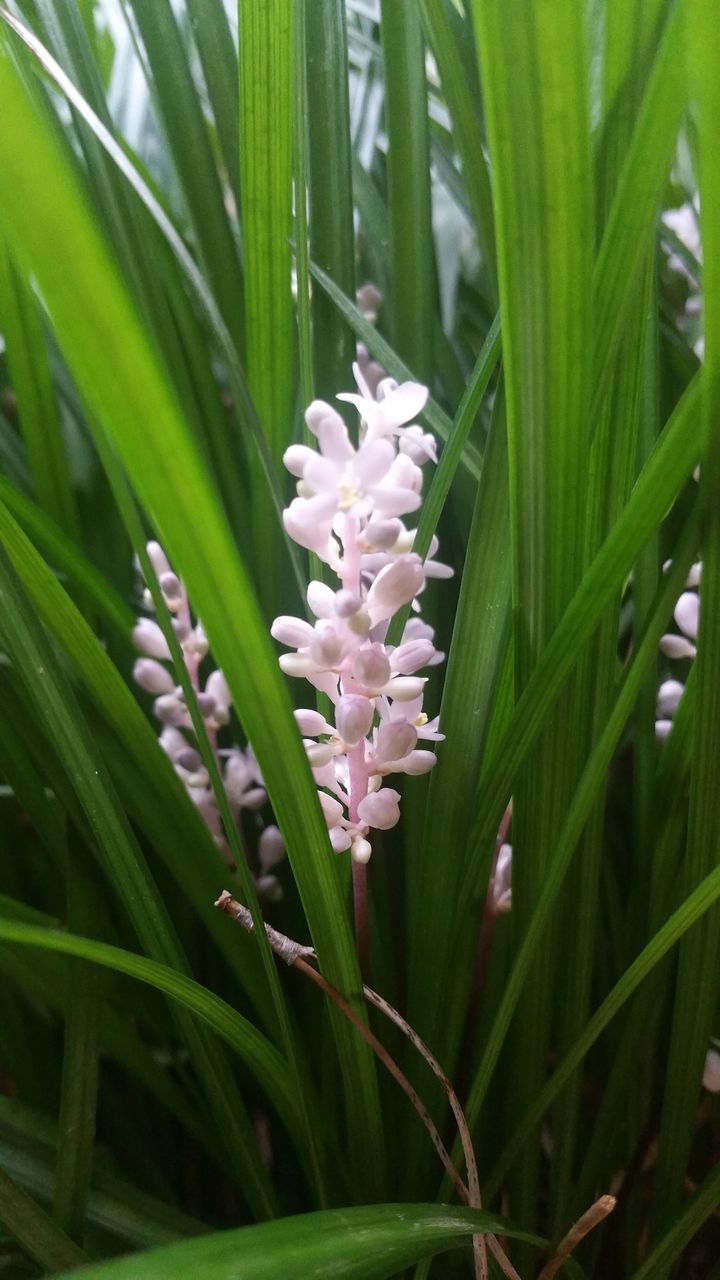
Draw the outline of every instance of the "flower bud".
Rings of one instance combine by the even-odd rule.
[[[356,837],[351,846],[351,857],[354,862],[361,864],[367,864],[372,854],[372,848],[369,842],[364,838],[360,837]]]
[[[358,595],[346,589],[342,589],[335,593],[335,612],[338,617],[347,618],[357,613],[362,608],[362,603]]]
[[[186,746],[174,756],[174,763],[188,773],[196,773],[201,769],[202,765],[201,757],[198,751],[191,747]]]
[[[351,668],[353,677],[360,685],[369,690],[379,690],[389,681],[391,673],[390,664],[384,648],[380,643],[375,642],[358,650],[353,656]]]
[[[696,653],[695,646],[683,637],[671,634],[667,634],[661,637],[660,644],[660,649],[663,654],[672,659],[694,658]]]
[[[364,738],[371,728],[374,710],[372,701],[359,695],[345,695],[339,699],[335,713],[335,721],[339,735],[345,744],[351,747],[356,745]]]
[[[170,660],[171,656],[167,642],[159,625],[150,619],[141,618],[133,629],[132,636],[133,643],[140,652],[152,658]]]
[[[275,619],[271,627],[271,634],[274,639],[283,644],[293,648],[302,648],[307,647],[314,635],[313,627],[306,621],[290,616],[283,615]]]
[[[344,816],[343,808],[339,801],[335,798],[323,791],[318,791],[318,797],[328,829],[338,825]]]
[[[305,412],[305,421],[310,431],[316,436],[321,422],[328,418],[339,418],[339,416],[333,407],[328,403],[322,400],[314,400],[308,407]]]
[[[658,719],[655,724],[655,734],[657,741],[664,742],[669,735],[673,725],[672,719]]]
[[[328,763],[333,758],[334,752],[332,744],[328,743],[317,743],[313,741],[308,741],[305,745],[306,754],[311,768],[320,768]]]
[[[156,699],[153,705],[153,711],[157,719],[166,725],[191,727],[191,721],[185,704],[174,692],[162,695]]]
[[[412,701],[421,696],[424,686],[427,682],[427,678],[412,676],[398,676],[391,679],[383,688],[382,692],[392,699],[399,701]]]
[[[160,579],[165,574],[171,572],[171,568],[168,560],[161,546],[157,541],[151,540],[146,545],[146,551],[151,564],[158,579]]]
[[[399,804],[400,794],[392,788],[383,788],[367,795],[360,802],[357,809],[359,820],[371,827],[382,830],[386,830],[395,826],[400,819]]]
[[[159,579],[159,584],[166,602],[169,608],[176,607],[182,603],[184,593],[182,585],[178,577],[172,571],[161,575]]]
[[[294,712],[295,719],[303,736],[312,737],[332,732],[332,728],[320,713],[314,710],[308,709],[299,709]]]
[[[659,687],[657,702],[657,715],[661,718],[672,717],[676,711],[684,691],[684,685],[676,680],[666,680]]]
[[[420,776],[426,774],[435,766],[437,759],[434,752],[423,750],[414,750],[397,762],[403,773],[412,776]]]
[[[261,833],[258,844],[258,856],[261,869],[265,875],[284,858],[286,852],[281,834],[277,826],[270,824]]]
[[[232,698],[228,684],[223,672],[220,670],[214,670],[209,676],[206,682],[205,689],[205,693],[213,698],[216,704],[217,708],[227,711],[232,704]]]
[[[290,474],[298,478],[302,477],[305,467],[310,460],[315,456],[313,450],[303,445],[296,444],[288,447],[283,454],[283,464]]]
[[[306,677],[317,670],[315,665],[310,658],[305,655],[298,653],[292,653],[290,654],[284,654],[279,657],[278,662],[281,669],[285,674],[294,677]]]
[[[146,691],[153,694],[170,693],[174,688],[174,681],[170,672],[157,661],[147,658],[141,658],[135,662],[133,670],[133,677],[136,683]]]
[[[412,553],[395,561],[381,570],[369,590],[367,600],[368,611],[373,625],[392,616],[397,610],[410,601],[419,593],[424,585],[424,574],[420,558]]]
[[[410,724],[403,720],[383,722],[378,729],[375,754],[378,762],[387,762],[400,760],[413,750],[417,741],[417,730]]]
[[[678,600],[674,612],[674,616],[678,626],[686,636],[693,640],[697,638],[698,630],[700,601],[696,592],[684,592]]]
[[[402,644],[394,650],[390,658],[390,664],[394,673],[401,675],[411,675],[422,667],[431,663],[436,651],[431,641],[426,639],[416,639]]]
[[[343,644],[334,624],[329,620],[319,620],[315,627],[313,637],[309,645],[308,654],[317,667],[324,669],[336,667],[342,658]]]
[[[209,643],[202,624],[198,622],[184,643],[185,650],[201,659],[207,655],[209,648]]]
[[[196,700],[203,719],[206,720],[213,716],[216,711],[216,703],[214,698],[210,694],[201,692],[196,694]]]
[[[707,1052],[702,1080],[703,1087],[710,1092],[716,1093],[720,1091],[720,1054],[715,1049],[711,1049]]]
[[[380,551],[387,551],[394,546],[403,530],[402,522],[397,518],[370,520],[365,529],[363,535],[366,542],[373,548]]]
[[[329,618],[333,616],[335,611],[335,594],[329,586],[317,580],[312,580],[308,586],[306,596],[308,605],[314,615],[318,618]]]

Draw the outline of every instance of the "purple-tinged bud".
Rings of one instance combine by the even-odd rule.
[[[391,788],[383,788],[366,796],[359,802],[357,810],[359,819],[368,826],[382,830],[390,829],[396,825],[400,817],[399,804],[400,796],[398,792]]]
[[[692,566],[685,583],[687,588],[697,588],[700,584],[702,572],[702,562],[697,562]]]
[[[676,711],[684,691],[684,685],[676,680],[668,680],[661,683],[658,693],[656,712],[660,718],[672,717]]]
[[[153,711],[157,719],[166,725],[191,727],[191,723],[187,708],[184,703],[175,693],[163,694],[156,699],[153,705]]]
[[[379,690],[387,683],[391,675],[390,663],[384,648],[380,643],[375,642],[358,650],[353,657],[351,667],[353,677],[361,686],[369,690]]]
[[[382,722],[378,730],[375,754],[378,762],[387,762],[400,760],[413,750],[417,741],[417,731],[414,726],[403,720]]]
[[[155,573],[159,580],[165,574],[171,572],[171,568],[168,560],[162,548],[158,542],[153,540],[146,543],[146,551]]]
[[[338,617],[347,618],[357,613],[362,608],[362,603],[358,595],[351,591],[346,589],[342,589],[335,593],[335,612]]]
[[[179,578],[172,571],[161,575],[159,579],[159,584],[166,602],[169,608],[177,607],[182,603],[184,596],[183,588]]]
[[[332,728],[319,712],[309,709],[295,710],[294,715],[299,728],[302,735],[308,737],[316,737],[322,734],[328,734],[332,733]]]
[[[174,763],[189,773],[196,773],[202,768],[202,761],[199,752],[191,747],[187,746],[174,755]]]
[[[185,738],[178,728],[170,726],[166,726],[162,731],[159,737],[159,744],[168,756],[175,762],[180,754],[189,748]]]
[[[672,659],[694,658],[696,654],[696,647],[683,637],[671,634],[667,634],[661,637],[659,646],[662,653]]]
[[[424,587],[424,574],[421,560],[418,556],[411,554],[397,560],[380,571],[369,590],[367,600],[368,611],[373,625],[390,617],[400,608],[412,600]]]
[[[282,644],[295,648],[303,648],[308,646],[314,635],[313,627],[306,621],[289,616],[278,616],[271,626],[271,636]]]
[[[167,642],[159,625],[152,620],[143,618],[139,620],[132,632],[132,639],[135,646],[141,653],[156,659],[170,660],[171,656]]]
[[[363,531],[363,537],[369,546],[380,551],[387,551],[394,546],[403,530],[404,526],[398,518],[391,518],[387,519],[371,519]]]
[[[217,707],[227,711],[232,704],[232,698],[228,684],[223,672],[220,670],[214,670],[209,676],[205,685],[205,693],[214,699]]]
[[[672,719],[658,719],[655,724],[655,733],[656,739],[660,742],[664,742],[671,732],[673,725]]]
[[[215,699],[208,693],[201,692],[196,695],[197,704],[203,718],[206,720],[213,716],[217,710]]]
[[[332,849],[336,853],[340,853],[346,851],[350,846],[351,842],[351,838],[347,830],[341,826],[337,825],[329,828],[329,836]]]
[[[347,746],[355,746],[365,737],[371,728],[374,710],[373,703],[367,698],[353,694],[342,696],[338,701],[335,712],[335,720],[339,736]]]
[[[182,645],[187,640],[191,632],[191,628],[190,623],[186,620],[181,620],[177,618],[172,618],[172,626],[176,636]]]
[[[136,683],[146,691],[153,694],[170,693],[174,688],[174,681],[169,671],[154,659],[142,658],[135,662],[133,670],[133,677]]]
[[[697,638],[698,630],[700,601],[696,592],[684,592],[678,599],[674,612],[674,616],[678,626],[686,636],[693,640]]]
[[[277,826],[270,824],[261,833],[258,844],[258,854],[260,866],[265,875],[285,857],[285,846],[280,832]]]
[[[390,658],[390,664],[393,672],[399,675],[411,675],[423,666],[431,664],[436,651],[431,641],[424,639],[416,639],[402,644],[394,650]]]
[[[308,652],[309,656],[319,669],[335,668],[341,660],[343,651],[343,643],[333,623],[328,620],[321,620],[315,625],[314,634],[309,646]]]

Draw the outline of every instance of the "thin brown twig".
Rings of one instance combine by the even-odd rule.
[[[540,1274],[539,1280],[553,1280],[560,1268],[583,1238],[612,1212],[616,1204],[616,1198],[611,1195],[603,1195],[577,1220],[560,1243]]]
[[[419,1051],[445,1089],[457,1123],[466,1161],[469,1187],[465,1185],[453,1163],[427,1110],[410,1082],[366,1024],[344,998],[309,961],[315,954],[313,948],[301,946],[266,924],[266,931],[271,948],[291,966],[299,969],[314,981],[343,1013],[371,1047],[406,1094],[423,1122],[448,1174],[462,1200],[472,1208],[482,1208],[477,1166],[468,1125],[456,1093],[442,1068],[423,1041],[397,1010],[369,987],[363,986],[364,997],[393,1021]],[[477,1233],[473,1240],[476,1280],[487,1280],[487,1243],[508,1280],[521,1280],[494,1236]],[[253,931],[252,918],[248,910],[225,889],[215,904],[248,930]]]

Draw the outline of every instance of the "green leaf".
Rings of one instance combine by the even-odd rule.
[[[151,90],[166,133],[168,143],[182,187],[200,256],[225,322],[239,350],[243,307],[243,288],[237,247],[224,205],[222,188],[216,168],[199,99],[195,89],[186,53],[169,0],[131,0],[132,8],[145,49],[152,74]]]
[[[274,460],[278,466],[288,440],[291,415],[294,356],[294,323],[290,273],[290,241],[292,222],[292,141],[291,0],[249,0],[238,6],[240,62],[240,168],[245,287],[246,361],[249,387],[264,427]]]
[[[354,298],[355,290],[352,176],[345,0],[311,0],[305,4],[307,74],[312,90],[308,96],[309,153],[310,161],[310,229],[312,257],[344,294]],[[338,316],[328,297],[316,290],[312,299],[313,342],[315,365],[316,395],[330,400],[348,384],[355,350],[350,329]]]
[[[0,1223],[45,1270],[52,1274],[69,1267],[84,1266],[89,1260],[88,1256],[53,1222],[28,1194],[18,1187],[4,1171],[0,1168]]]
[[[480,1211],[442,1206],[397,1204],[334,1210],[286,1218],[272,1224],[241,1228],[90,1268],[82,1273],[84,1280],[137,1280],[140,1266],[144,1280],[241,1280],[329,1280],[355,1277],[359,1280],[385,1280],[425,1256],[461,1246],[476,1231],[493,1231],[539,1244],[537,1238],[517,1232],[498,1217]]]
[[[393,345],[404,360],[415,370],[418,380],[429,384],[432,371],[435,276],[431,207],[427,92],[425,73],[425,53],[419,12],[403,0],[380,0],[381,30],[385,78],[385,114],[388,139],[387,172],[391,274],[390,314]]]
[[[720,431],[718,427],[720,408],[720,174],[714,142],[714,122],[720,109],[720,86],[716,72],[720,43],[712,4],[700,0],[687,13],[690,90],[698,109],[698,150],[703,256],[704,316],[706,355],[701,372],[701,428],[703,444],[700,473],[700,500],[702,524],[702,603],[696,663],[696,694],[687,847],[682,873],[683,890],[687,893],[720,862],[720,791],[717,786],[717,762],[720,755],[720,508]],[[680,1207],[692,1143],[693,1121],[702,1069],[717,1010],[716,994],[706,977],[716,971],[720,954],[720,910],[715,910],[680,945],[662,1119],[654,1207],[654,1232],[659,1233]]]
[[[10,60],[0,56],[0,97],[23,127],[0,138],[0,158],[8,174],[0,199],[7,232],[37,276],[59,340],[78,387],[119,452],[131,480],[207,628],[214,657],[227,676],[241,722],[254,747],[287,848],[321,966],[334,985],[352,994],[359,980],[348,919],[310,771],[266,628],[243,566],[176,401],[75,182],[33,106]],[[374,1062],[340,1015],[334,1018],[355,1163],[364,1184],[376,1186],[380,1180],[382,1143]],[[30,224],[24,213],[42,176],[43,197]],[[52,249],[60,237],[65,247],[62,263]]]
[[[36,299],[12,263],[4,247],[0,242],[0,322],[6,340],[10,373],[20,412],[20,419],[35,494],[38,504],[57,524],[65,535],[77,538],[78,518],[75,500],[71,487],[66,456],[51,379],[46,342]]]

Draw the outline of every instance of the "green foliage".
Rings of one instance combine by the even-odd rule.
[[[523,1280],[601,1194],[620,1188],[616,1210],[579,1243],[561,1276],[708,1276],[717,1248],[719,1109],[700,1081],[718,1021],[720,666],[720,173],[714,131],[720,114],[717,19],[711,0],[515,0],[240,0],[19,1],[0,14],[0,265],[0,1271],[98,1276],[379,1276],[473,1275],[472,1233],[500,1233]],[[304,405],[350,389],[357,342],[394,378],[425,381],[431,391],[421,422],[439,438],[439,464],[427,481],[414,549],[426,554],[437,532],[456,580],[432,585],[421,600],[449,658],[433,672],[426,696],[445,733],[432,776],[405,780],[402,825],[384,833],[369,867],[371,985],[401,1009],[458,1088],[475,1145],[485,1214],[459,1206],[418,1117],[337,1006],[212,905],[226,886],[278,929],[315,949],[319,969],[403,1067],[465,1176],[445,1093],[390,1024],[366,1013],[355,946],[347,855],[333,856],[269,628],[274,613],[301,613],[303,585],[319,568],[287,541],[280,514],[291,494],[281,455],[301,438]],[[132,670],[132,555],[157,537],[184,583],[233,695],[232,741],[251,742],[285,846],[278,901],[259,902],[243,851],[258,833],[253,814],[232,837],[230,867],[165,755]],[[693,667],[659,653],[691,564],[702,559],[702,618]],[[513,910],[496,914],[491,893],[498,839],[512,804]],[[688,681],[666,742],[654,739],[658,681]],[[373,320],[354,289],[369,280],[385,295]],[[197,735],[217,789],[213,744]]]

